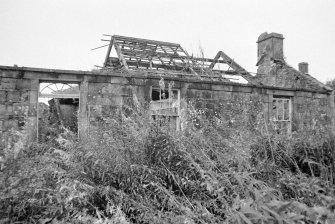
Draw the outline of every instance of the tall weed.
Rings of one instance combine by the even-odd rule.
[[[187,112],[188,116],[184,130],[179,132],[171,131],[169,126],[155,123],[145,109],[137,105],[123,110],[112,117],[104,118],[91,129],[90,135],[83,141],[77,142],[68,131],[60,132],[56,142],[36,144],[26,149],[5,168],[0,173],[1,184],[0,189],[0,213],[3,220],[47,223],[52,222],[91,223],[286,223],[334,223],[335,196],[333,179],[334,165],[334,144],[333,137],[324,133],[307,142],[309,136],[300,134],[290,135],[262,132],[259,128],[263,122],[256,117],[232,121],[234,117],[208,111],[198,111],[191,107]]]

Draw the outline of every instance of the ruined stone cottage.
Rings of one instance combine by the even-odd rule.
[[[110,36],[107,54],[102,69],[95,71],[85,71],[63,70],[9,66],[0,66],[0,121],[1,147],[6,147],[10,131],[19,130],[24,127],[27,132],[27,141],[35,141],[38,135],[38,123],[43,113],[43,104],[38,101],[44,98],[48,99],[49,109],[54,111],[56,121],[77,131],[80,137],[86,136],[102,116],[108,116],[134,99],[149,105],[148,109],[154,119],[167,119],[173,129],[183,130],[183,110],[190,105],[197,110],[208,110],[221,113],[233,113],[248,117],[254,106],[260,107],[265,120],[273,122],[280,128],[290,132],[307,129],[317,122],[330,128],[334,127],[334,98],[332,90],[311,76],[308,72],[308,63],[299,63],[299,70],[291,66],[284,60],[283,35],[275,33],[262,33],[258,39],[257,75],[251,74],[221,50],[214,58],[194,57],[188,54],[179,44],[120,36]],[[114,50],[115,56],[111,55]]]

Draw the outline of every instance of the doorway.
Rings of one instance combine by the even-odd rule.
[[[38,108],[38,133],[39,141],[48,141],[56,137],[60,133],[66,131],[72,132],[77,135],[78,131],[78,121],[79,99],[80,94],[79,87],[79,83],[65,83],[59,82],[57,83],[41,82],[39,87]]]

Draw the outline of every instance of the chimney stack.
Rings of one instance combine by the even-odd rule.
[[[283,42],[284,38],[282,34],[274,33],[269,33],[265,32],[260,35],[257,41],[258,45],[258,59],[264,55],[264,54],[269,57],[273,59],[282,60],[284,60],[283,47]]]
[[[308,74],[308,63],[306,62],[302,62],[298,64],[299,70],[301,72],[305,74]]]

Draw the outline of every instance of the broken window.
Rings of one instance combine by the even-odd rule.
[[[275,96],[273,97],[273,101],[272,108],[273,106],[272,113],[272,119],[275,124],[277,129],[281,130],[285,130],[288,132],[292,131],[291,130],[292,112],[291,99],[290,97],[282,96]]]
[[[173,130],[179,130],[179,124],[180,98],[180,94],[179,90],[171,89],[167,90],[163,90],[158,88],[152,88],[151,95],[150,109],[152,116],[153,120],[154,120],[161,126],[167,126]]]

